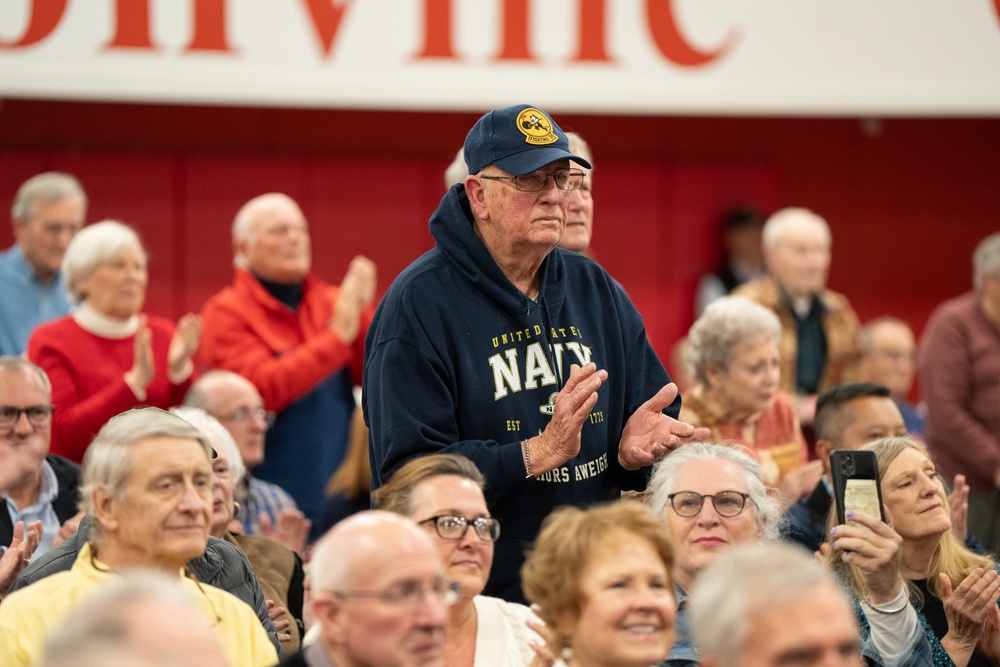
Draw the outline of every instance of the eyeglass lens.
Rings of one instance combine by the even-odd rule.
[[[51,420],[54,408],[48,405],[37,405],[23,408],[18,408],[11,406],[0,406],[0,426],[7,428],[13,427],[20,418],[21,413],[26,415],[29,422],[32,426],[41,427],[48,425]]]
[[[720,515],[726,517],[735,517],[743,511],[745,505],[746,495],[735,491],[723,491],[713,495],[704,495],[693,492],[681,492],[670,495],[671,504],[676,513],[683,517],[692,517],[697,515],[701,512],[706,498],[710,498],[716,512]]]

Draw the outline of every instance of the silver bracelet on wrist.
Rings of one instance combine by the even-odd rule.
[[[521,443],[526,474],[525,479],[529,479],[533,477],[531,469],[530,451],[528,444],[528,439],[524,439]]]
[[[905,594],[905,589],[904,589],[902,605],[894,609],[885,609],[875,605],[866,597],[863,601],[866,606],[867,607],[876,612],[883,615],[894,615],[903,612],[910,604],[909,600]]]

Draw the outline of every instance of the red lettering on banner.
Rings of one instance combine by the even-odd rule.
[[[35,44],[43,40],[51,34],[62,18],[66,5],[66,0],[33,0],[30,5],[28,25],[20,38],[12,42],[5,42],[0,39],[0,48],[19,48]]]
[[[671,0],[646,0],[647,20],[654,42],[659,50],[667,59],[681,66],[694,67],[707,64],[723,55],[734,43],[736,33],[731,33],[720,47],[714,51],[708,52],[701,51],[687,43],[677,26]]]
[[[998,21],[1000,21],[1000,0],[994,0],[994,7],[996,11],[997,15]]]
[[[225,52],[234,50],[227,44],[226,33],[226,0],[194,0],[194,33],[191,41],[186,48],[187,51],[220,51]]]
[[[424,0],[424,44],[420,51],[416,54],[415,58],[437,58],[456,59],[452,44],[452,5],[451,0]]]
[[[501,50],[497,57],[498,60],[533,60],[528,45],[528,27],[530,22],[528,0],[504,0],[502,6],[502,20],[503,29]]]
[[[579,0],[579,50],[572,60],[583,62],[590,62],[599,61],[610,62],[606,47],[606,0]]]
[[[316,30],[324,56],[329,56],[336,38],[341,20],[347,8],[352,0],[304,0],[310,14],[313,26]]]
[[[153,49],[154,47],[151,41],[150,34],[149,0],[117,0],[116,4],[117,8],[115,30],[114,36],[105,48],[130,48]]]

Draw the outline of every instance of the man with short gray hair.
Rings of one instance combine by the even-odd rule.
[[[252,608],[225,591],[198,583],[186,570],[186,562],[204,553],[209,536],[212,502],[212,448],[197,430],[181,418],[156,408],[133,409],[110,420],[99,432],[85,454],[80,503],[91,524],[90,536],[69,571],[53,574],[27,588],[10,594],[0,606],[0,663],[8,667],[27,666],[38,662],[47,634],[91,593],[117,578],[115,573],[140,568],[154,569],[177,578],[194,601],[206,624],[213,627],[232,665],[268,667],[277,661],[277,653]]]
[[[747,297],[774,311],[782,323],[781,356],[781,387],[791,396],[797,396],[797,412],[803,426],[812,426],[817,395],[833,386],[856,379],[859,354],[857,340],[859,321],[846,297],[826,287],[831,257],[831,232],[825,220],[806,208],[785,208],[771,215],[762,229],[762,242],[768,276],[747,283],[734,290],[733,295]]]
[[[39,324],[69,314],[71,306],[60,271],[63,256],[70,241],[84,223],[88,198],[76,178],[68,174],[57,172],[44,172],[26,181],[16,193],[11,213],[15,244],[0,254],[0,355],[19,355],[24,352],[30,332]]]
[[[920,384],[927,406],[926,432],[928,444],[943,472],[948,478],[962,472],[970,485],[968,523],[969,529],[992,554],[1000,553],[1000,439],[1000,233],[994,233],[981,241],[975,249],[973,259],[973,290],[940,304],[930,316],[919,343],[918,362]]]

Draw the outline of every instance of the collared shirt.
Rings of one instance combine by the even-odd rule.
[[[23,355],[32,330],[40,324],[66,315],[73,309],[60,273],[48,281],[40,279],[21,251],[18,243],[0,254],[0,355]]]
[[[325,650],[322,638],[320,638],[303,649],[303,656],[308,667],[336,667],[330,659]]]
[[[675,584],[674,590],[677,606],[675,641],[666,660],[662,663],[660,667],[697,667],[701,657],[700,653],[694,648],[688,615],[688,600],[687,596],[681,587]]]
[[[11,526],[22,520],[26,525],[32,522],[41,520],[42,524],[42,533],[40,543],[30,558],[33,560],[50,550],[53,539],[60,529],[61,524],[52,505],[53,501],[57,498],[59,490],[56,475],[48,461],[42,461],[39,495],[37,501],[33,504],[23,509],[19,508],[6,491],[0,493],[0,497],[6,501],[6,505],[11,521]]]
[[[261,516],[267,515],[272,527],[276,526],[281,512],[286,509],[298,509],[294,499],[283,489],[278,485],[258,479],[246,473],[242,490],[245,495],[238,517],[244,528],[245,533],[251,535],[261,535],[260,520]]]

